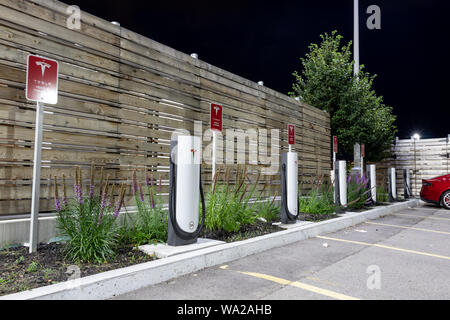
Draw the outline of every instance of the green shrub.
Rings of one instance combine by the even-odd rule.
[[[252,186],[246,182],[247,176],[247,172],[245,166],[241,173],[239,166],[236,172],[236,178],[234,186],[229,184],[230,172],[228,168],[225,173],[225,182],[221,185],[217,184],[220,173],[220,169],[216,172],[212,189],[207,193],[205,201],[206,208],[205,229],[211,231],[213,230],[238,231],[242,226],[254,223],[258,216],[252,206],[249,202],[256,189],[259,178],[259,173],[255,184]]]
[[[387,191],[385,187],[383,186],[377,186],[376,189],[377,198],[377,202],[388,202],[389,200],[389,196]]]
[[[276,196],[275,194],[272,198],[264,199],[258,198],[256,203],[253,205],[256,215],[264,219],[268,222],[274,222],[278,220],[279,220],[280,212],[280,208],[279,206],[275,204],[275,200]]]
[[[125,188],[122,184],[119,197],[115,205],[113,203],[113,192],[111,189],[111,197],[107,197],[108,185],[108,181],[103,185],[103,169],[100,187],[100,195],[94,195],[94,168],[92,165],[91,170],[91,179],[88,197],[83,196],[82,175],[80,167],[75,167],[74,199],[68,200],[66,196],[65,178],[63,177],[64,194],[61,202],[59,198],[56,177],[55,178],[55,205],[57,212],[57,226],[60,236],[68,239],[65,245],[64,251],[67,258],[75,262],[92,262],[101,263],[110,259],[115,255],[114,249],[117,243],[117,227],[116,220],[122,206],[125,193]]]
[[[368,180],[363,174],[362,178],[358,173],[354,175],[349,175],[347,181],[347,187],[348,209],[358,209],[363,208],[366,203],[368,199],[368,195],[369,191],[367,188]]]
[[[311,214],[316,215],[325,215],[334,213],[336,209],[333,198],[333,189],[328,186],[322,186],[320,187],[316,187],[307,193],[306,197],[300,197],[299,202],[299,212]]]
[[[155,186],[153,182],[153,176],[149,180],[147,171],[145,185],[146,185],[147,195],[144,194],[141,184],[136,181],[136,172],[133,172],[132,189],[137,209],[137,213],[133,216],[127,214],[122,225],[119,230],[121,242],[132,243],[138,245],[151,242],[166,242],[168,234],[168,213],[163,208],[163,202],[160,194],[161,190],[161,179],[159,180],[158,195],[155,191]]]

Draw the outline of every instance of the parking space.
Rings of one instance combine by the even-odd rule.
[[[418,208],[404,210],[398,213],[364,223],[357,226],[267,251],[232,262],[227,265],[210,268],[163,283],[145,288],[116,298],[119,299],[310,299],[450,299],[450,211],[431,206],[423,206]]]

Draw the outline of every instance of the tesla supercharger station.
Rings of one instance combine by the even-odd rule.
[[[288,152],[281,155],[281,190],[282,194],[281,203],[281,222],[285,224],[292,224],[296,222],[298,215],[299,210],[298,181],[298,156],[296,152]]]
[[[338,206],[342,207],[346,207],[347,205],[347,180],[346,163],[345,159],[340,161],[336,161],[335,170],[335,179],[334,177],[335,185],[335,202]]]
[[[171,140],[169,198],[168,245],[175,246],[185,245],[197,242],[197,239],[204,225],[205,217],[205,203],[201,180],[201,141],[199,137],[180,135]],[[202,221],[199,226],[199,198],[201,198],[202,204]]]
[[[396,180],[396,169],[394,168],[388,168],[388,183],[389,197],[389,201],[392,202],[396,201],[397,199]]]
[[[405,169],[403,169],[403,173],[404,189],[404,198],[407,199],[413,197],[411,190],[411,186],[410,181],[411,183],[409,167]]]
[[[369,196],[370,194],[370,199],[372,203],[376,203],[377,201],[376,181],[376,166],[375,164],[371,164],[366,166],[366,170],[367,174],[369,180],[368,185],[370,189]]]

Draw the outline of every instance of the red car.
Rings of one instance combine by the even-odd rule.
[[[450,174],[430,179],[422,179],[422,186],[420,194],[420,197],[423,201],[442,205],[445,209],[450,209]]]

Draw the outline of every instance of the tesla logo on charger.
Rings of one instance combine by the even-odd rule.
[[[198,151],[194,149],[191,149],[192,155],[193,153],[193,158],[195,158],[195,153]]]

